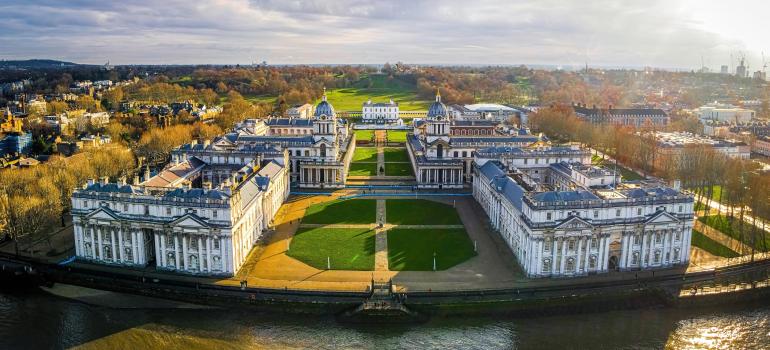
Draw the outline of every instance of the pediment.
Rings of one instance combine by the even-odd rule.
[[[579,230],[592,229],[595,227],[586,221],[576,216],[573,216],[566,219],[560,224],[555,229],[572,230]]]
[[[189,227],[199,228],[202,227],[208,227],[209,225],[195,215],[189,213],[171,222],[170,225],[174,226]]]
[[[90,219],[96,219],[115,220],[120,219],[116,214],[109,209],[104,207],[101,207],[85,216]]]
[[[646,224],[657,224],[672,223],[676,223],[680,222],[680,220],[667,212],[663,211],[661,211],[654,215],[650,218],[645,221]]]

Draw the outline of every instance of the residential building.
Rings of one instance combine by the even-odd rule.
[[[573,104],[573,110],[577,116],[593,123],[601,124],[604,123],[624,126],[643,127],[662,127],[668,125],[670,121],[670,117],[662,109],[648,108],[613,108],[613,105],[606,108],[597,108],[595,105],[589,109],[585,104]]]
[[[25,133],[8,133],[0,139],[0,156],[12,155],[17,154],[24,154],[28,152],[32,144],[32,135],[29,133]]]
[[[362,111],[362,123],[373,124],[396,124],[400,125],[404,123],[400,119],[399,105],[391,99],[386,103],[375,103],[369,100],[363,104]]]
[[[729,104],[724,104],[715,102],[703,106],[697,109],[696,112],[700,120],[705,121],[711,120],[709,121],[727,122],[733,124],[742,124],[750,122],[755,116],[755,111],[734,106]]]

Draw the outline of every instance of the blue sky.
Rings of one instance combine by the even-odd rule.
[[[87,63],[140,64],[190,64],[199,63],[232,64],[266,60],[270,63],[372,63],[396,62],[447,64],[505,64],[608,65],[694,68],[700,65],[702,55],[706,65],[716,68],[742,53],[748,56],[751,70],[760,66],[760,52],[770,52],[767,23],[769,3],[758,0],[734,1],[661,0],[635,1],[501,1],[474,0],[408,1],[341,0],[333,1],[227,0],[198,1],[164,0],[109,1],[101,0],[0,0],[0,59],[51,58]]]

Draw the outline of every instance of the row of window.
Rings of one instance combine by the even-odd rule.
[[[573,216],[582,217],[587,218],[587,212],[581,212],[577,211],[568,212]],[[619,208],[615,210],[615,217],[621,217],[623,208]],[[553,220],[553,216],[551,212],[546,212],[546,220],[549,221]],[[636,213],[637,216],[643,216],[643,208],[638,207]],[[593,218],[598,220],[599,216],[599,210],[593,210]],[[559,219],[564,218],[566,212],[559,211]],[[683,206],[679,205],[677,208],[677,212],[683,212]]]

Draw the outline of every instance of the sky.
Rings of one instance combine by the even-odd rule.
[[[565,0],[511,1],[501,0],[450,0],[432,1],[410,0],[198,0],[0,0],[0,59],[50,58],[80,63],[145,64],[246,64],[265,60],[270,64],[379,64],[398,61],[423,64],[532,64],[574,66],[608,66],[680,68],[699,68],[702,61],[714,70],[723,64],[735,66],[739,56],[746,55],[751,72],[761,66],[761,52],[766,52],[770,60],[770,28],[766,25],[770,10],[770,0],[629,0],[621,1]]]

